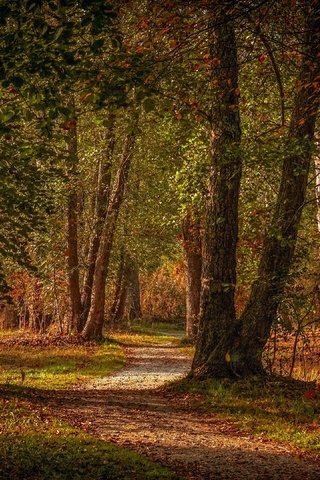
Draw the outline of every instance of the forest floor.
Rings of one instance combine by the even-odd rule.
[[[178,380],[186,374],[190,366],[190,355],[174,342],[151,343],[147,340],[140,344],[126,340],[125,349],[128,364],[117,372],[108,376],[80,383],[71,389],[57,391],[46,400],[51,411],[64,421],[83,430],[88,433],[119,446],[125,446],[163,464],[175,472],[183,479],[251,479],[320,480],[320,466],[315,454],[306,452],[294,446],[269,440],[263,436],[258,437],[239,428],[237,423],[218,414],[210,412],[201,395],[187,393],[168,387],[168,383]]]

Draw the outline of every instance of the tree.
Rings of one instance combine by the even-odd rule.
[[[216,86],[217,94],[212,106],[210,140],[211,169],[205,219],[204,241],[203,270],[198,341],[192,368],[193,374],[198,376],[211,375],[223,376],[228,374],[228,365],[225,359],[229,341],[228,336],[236,321],[234,299],[236,280],[236,245],[238,237],[238,203],[241,173],[241,162],[240,145],[241,137],[239,108],[237,47],[233,21],[229,11],[222,8],[209,13],[209,48],[212,65],[212,80]]]
[[[316,117],[318,109],[319,61],[319,28],[320,10],[318,5],[310,1],[303,5],[304,31],[303,52],[299,76],[296,85],[297,92],[294,99],[291,120],[288,132],[287,154],[283,162],[282,175],[275,211],[264,242],[257,279],[253,286],[251,296],[243,313],[238,322],[235,317],[233,293],[235,282],[234,250],[236,235],[229,239],[230,232],[236,233],[237,219],[233,219],[231,229],[224,220],[223,209],[220,209],[222,231],[215,225],[207,230],[206,245],[211,247],[207,255],[216,258],[216,262],[209,262],[209,278],[212,282],[209,288],[208,273],[204,278],[200,335],[194,360],[192,374],[198,377],[246,375],[263,373],[262,353],[283,294],[285,283],[293,258],[302,211],[304,203],[313,142]],[[215,270],[220,267],[222,272],[229,272],[231,282],[218,277],[216,284],[210,279],[215,279]],[[221,262],[221,254],[229,245],[232,258],[226,256]],[[227,66],[224,62],[224,56],[219,54],[220,66],[226,71]],[[217,183],[223,176],[214,172],[213,177]],[[238,131],[239,121],[232,120],[234,128]],[[215,194],[219,197],[220,190],[215,186]],[[217,215],[214,210],[213,219],[217,221]],[[228,214],[234,215],[235,210],[229,210]],[[224,19],[224,29],[229,23]],[[222,105],[221,110],[226,111],[226,105]],[[214,239],[209,243],[210,233]],[[215,242],[221,241],[224,237],[225,241],[221,244]],[[234,80],[238,71],[233,71]],[[232,157],[236,164],[236,155]],[[223,279],[226,291],[222,287]],[[229,40],[229,44],[236,45]]]
[[[185,253],[186,283],[186,335],[188,339],[193,340],[196,338],[198,331],[198,325],[200,306],[201,283],[202,265],[202,254],[201,229],[199,213],[197,211],[193,211],[189,208],[184,218],[182,231],[183,239],[183,244]]]
[[[134,108],[130,130],[126,137],[123,148],[121,162],[115,178],[111,194],[101,235],[101,239],[96,261],[93,285],[93,297],[90,312],[86,323],[82,332],[83,337],[87,339],[102,337],[102,333],[104,321],[105,293],[106,281],[113,242],[120,208],[123,201],[126,186],[133,157],[138,124],[138,109]]]
[[[288,131],[288,152],[283,164],[281,181],[277,200],[273,217],[265,239],[256,282],[253,284],[251,296],[240,319],[239,339],[232,350],[237,357],[237,371],[243,374],[263,372],[262,359],[262,352],[269,336],[271,327],[274,320],[283,295],[285,284],[294,255],[300,222],[305,199],[311,160],[317,114],[319,106],[319,97],[318,93],[320,69],[320,9],[316,2],[306,2],[303,7],[304,21],[304,47],[299,76],[296,83],[297,92],[294,99],[290,124]]]

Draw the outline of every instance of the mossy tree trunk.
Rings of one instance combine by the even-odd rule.
[[[211,376],[216,377],[230,375],[229,365],[225,358],[230,346],[230,333],[236,321],[234,298],[236,281],[236,247],[238,236],[238,203],[241,172],[241,162],[240,143],[241,137],[239,107],[238,66],[236,40],[233,21],[222,7],[209,18],[209,48],[212,65],[211,80],[215,86],[215,94],[212,104],[210,142],[211,169],[209,183],[205,219],[202,286],[199,321],[199,332],[191,375],[200,378]]]

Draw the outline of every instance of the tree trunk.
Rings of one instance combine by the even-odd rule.
[[[70,122],[69,120],[69,130],[67,136],[67,149],[70,156],[71,166],[72,184],[70,187],[70,192],[68,197],[67,214],[67,232],[68,254],[69,289],[70,293],[71,311],[71,316],[69,330],[72,331],[79,332],[80,327],[81,307],[81,300],[79,276],[78,245],[78,189],[76,179],[76,171],[78,151],[77,146],[77,120],[76,122],[75,114]],[[72,99],[69,104],[74,114],[75,112],[74,100]]]
[[[128,258],[127,269],[128,296],[129,320],[141,319],[142,315],[141,301],[140,292],[140,286],[139,271],[138,266],[135,260]]]
[[[83,337],[87,339],[98,338],[102,338],[102,333],[104,321],[105,289],[111,251],[120,207],[122,203],[132,160],[138,120],[137,114],[135,114],[132,130],[127,136],[125,141],[121,163],[117,172],[102,232],[100,245],[96,261],[96,265],[94,277],[92,303],[89,315],[86,323],[82,332]]]
[[[116,325],[123,316],[125,311],[125,306],[127,295],[127,287],[125,261],[125,254],[123,246],[121,250],[120,258],[115,288],[114,299],[112,305],[110,309],[110,313],[112,328]]]
[[[317,208],[317,228],[320,236],[320,157],[316,155],[314,161],[315,167],[315,192]],[[320,318],[320,288],[319,273],[316,281],[315,292],[315,303],[316,315],[315,313],[316,318]],[[318,257],[320,261],[320,251],[318,251]]]
[[[99,162],[97,181],[97,189],[95,199],[95,225],[89,248],[83,290],[82,300],[81,331],[87,320],[91,305],[92,291],[96,261],[99,249],[102,232],[107,210],[110,190],[112,160],[115,144],[115,116],[112,112],[109,117],[110,126],[106,134],[105,141],[105,150],[102,157]]]
[[[133,320],[142,317],[142,312],[140,298],[140,288],[139,273],[137,265],[123,249],[122,250],[116,284],[114,300],[110,311],[110,315],[114,326],[124,323],[125,311],[127,302],[128,308],[128,319]]]
[[[195,340],[198,330],[198,324],[200,305],[201,281],[202,264],[201,239],[200,221],[198,215],[188,209],[183,222],[182,234],[183,232],[183,243],[185,255],[186,271],[186,337],[191,340]]]
[[[305,25],[305,52],[302,62],[289,130],[288,156],[284,161],[281,182],[273,218],[265,240],[256,282],[254,283],[249,301],[240,319],[240,336],[233,348],[235,360],[234,367],[240,375],[262,372],[262,352],[270,333],[271,326],[276,317],[277,311],[282,298],[285,284],[294,254],[302,210],[304,205],[314,136],[315,124],[319,101],[318,89],[320,70],[320,11],[318,3],[310,1],[304,3]]]
[[[221,8],[219,13],[212,15],[209,24],[209,48],[213,66],[211,79],[215,82],[217,94],[213,100],[211,130],[211,168],[207,200],[205,222],[202,286],[199,321],[199,332],[191,375],[200,378],[211,376],[217,377],[230,375],[230,366],[226,360],[230,341],[229,334],[236,321],[234,298],[236,281],[236,246],[238,235],[238,204],[241,170],[240,140],[241,136],[239,110],[238,69],[237,52],[234,26],[231,17]]]

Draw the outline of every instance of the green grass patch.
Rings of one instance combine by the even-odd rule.
[[[104,376],[124,365],[125,359],[121,346],[110,340],[98,344],[92,343],[77,343],[77,339],[55,338],[27,335],[21,335],[12,332],[1,337],[0,354],[0,382],[5,384],[0,399],[0,480],[116,480],[152,480],[161,479],[173,480],[178,478],[172,472],[138,454],[95,438],[81,431],[66,425],[52,415],[47,407],[41,404],[41,389],[48,390],[60,389],[81,381],[96,377]]]
[[[128,450],[91,437],[87,434],[67,426],[51,416],[49,412],[43,407],[16,400],[2,400],[0,407],[1,430],[0,435],[0,480],[107,480],[111,479],[124,480],[154,480],[159,479],[173,480],[179,478],[163,467],[150,461],[144,457]]]
[[[154,322],[139,320],[132,323],[130,327],[131,331],[139,333],[144,333],[154,335],[152,334],[169,335],[179,334],[184,332],[184,326],[182,323]]]
[[[210,380],[202,382],[182,380],[173,387],[181,391],[203,395],[208,409],[223,418],[234,420],[239,428],[261,436],[289,443],[311,451],[320,451],[320,425],[319,421],[320,407],[320,391],[316,394],[316,398],[306,399],[305,394],[311,388],[309,384],[297,381],[275,378],[266,380],[255,378],[246,380],[240,380],[235,382],[227,381]]]
[[[175,336],[164,333],[152,332],[154,333],[146,332],[139,332],[141,333],[133,332],[115,332],[108,335],[110,339],[116,342],[120,345],[127,346],[135,346],[151,344],[161,344],[170,342],[177,345],[179,344],[179,338],[175,337]]]
[[[122,367],[125,362],[123,351],[120,346],[110,341],[99,344],[59,345],[43,345],[39,339],[39,344],[34,339],[28,343],[27,339],[25,344],[14,343],[3,341],[0,347],[0,383],[12,385],[22,385],[28,387],[44,389],[58,389],[67,387],[77,382],[96,377],[104,376]]]

